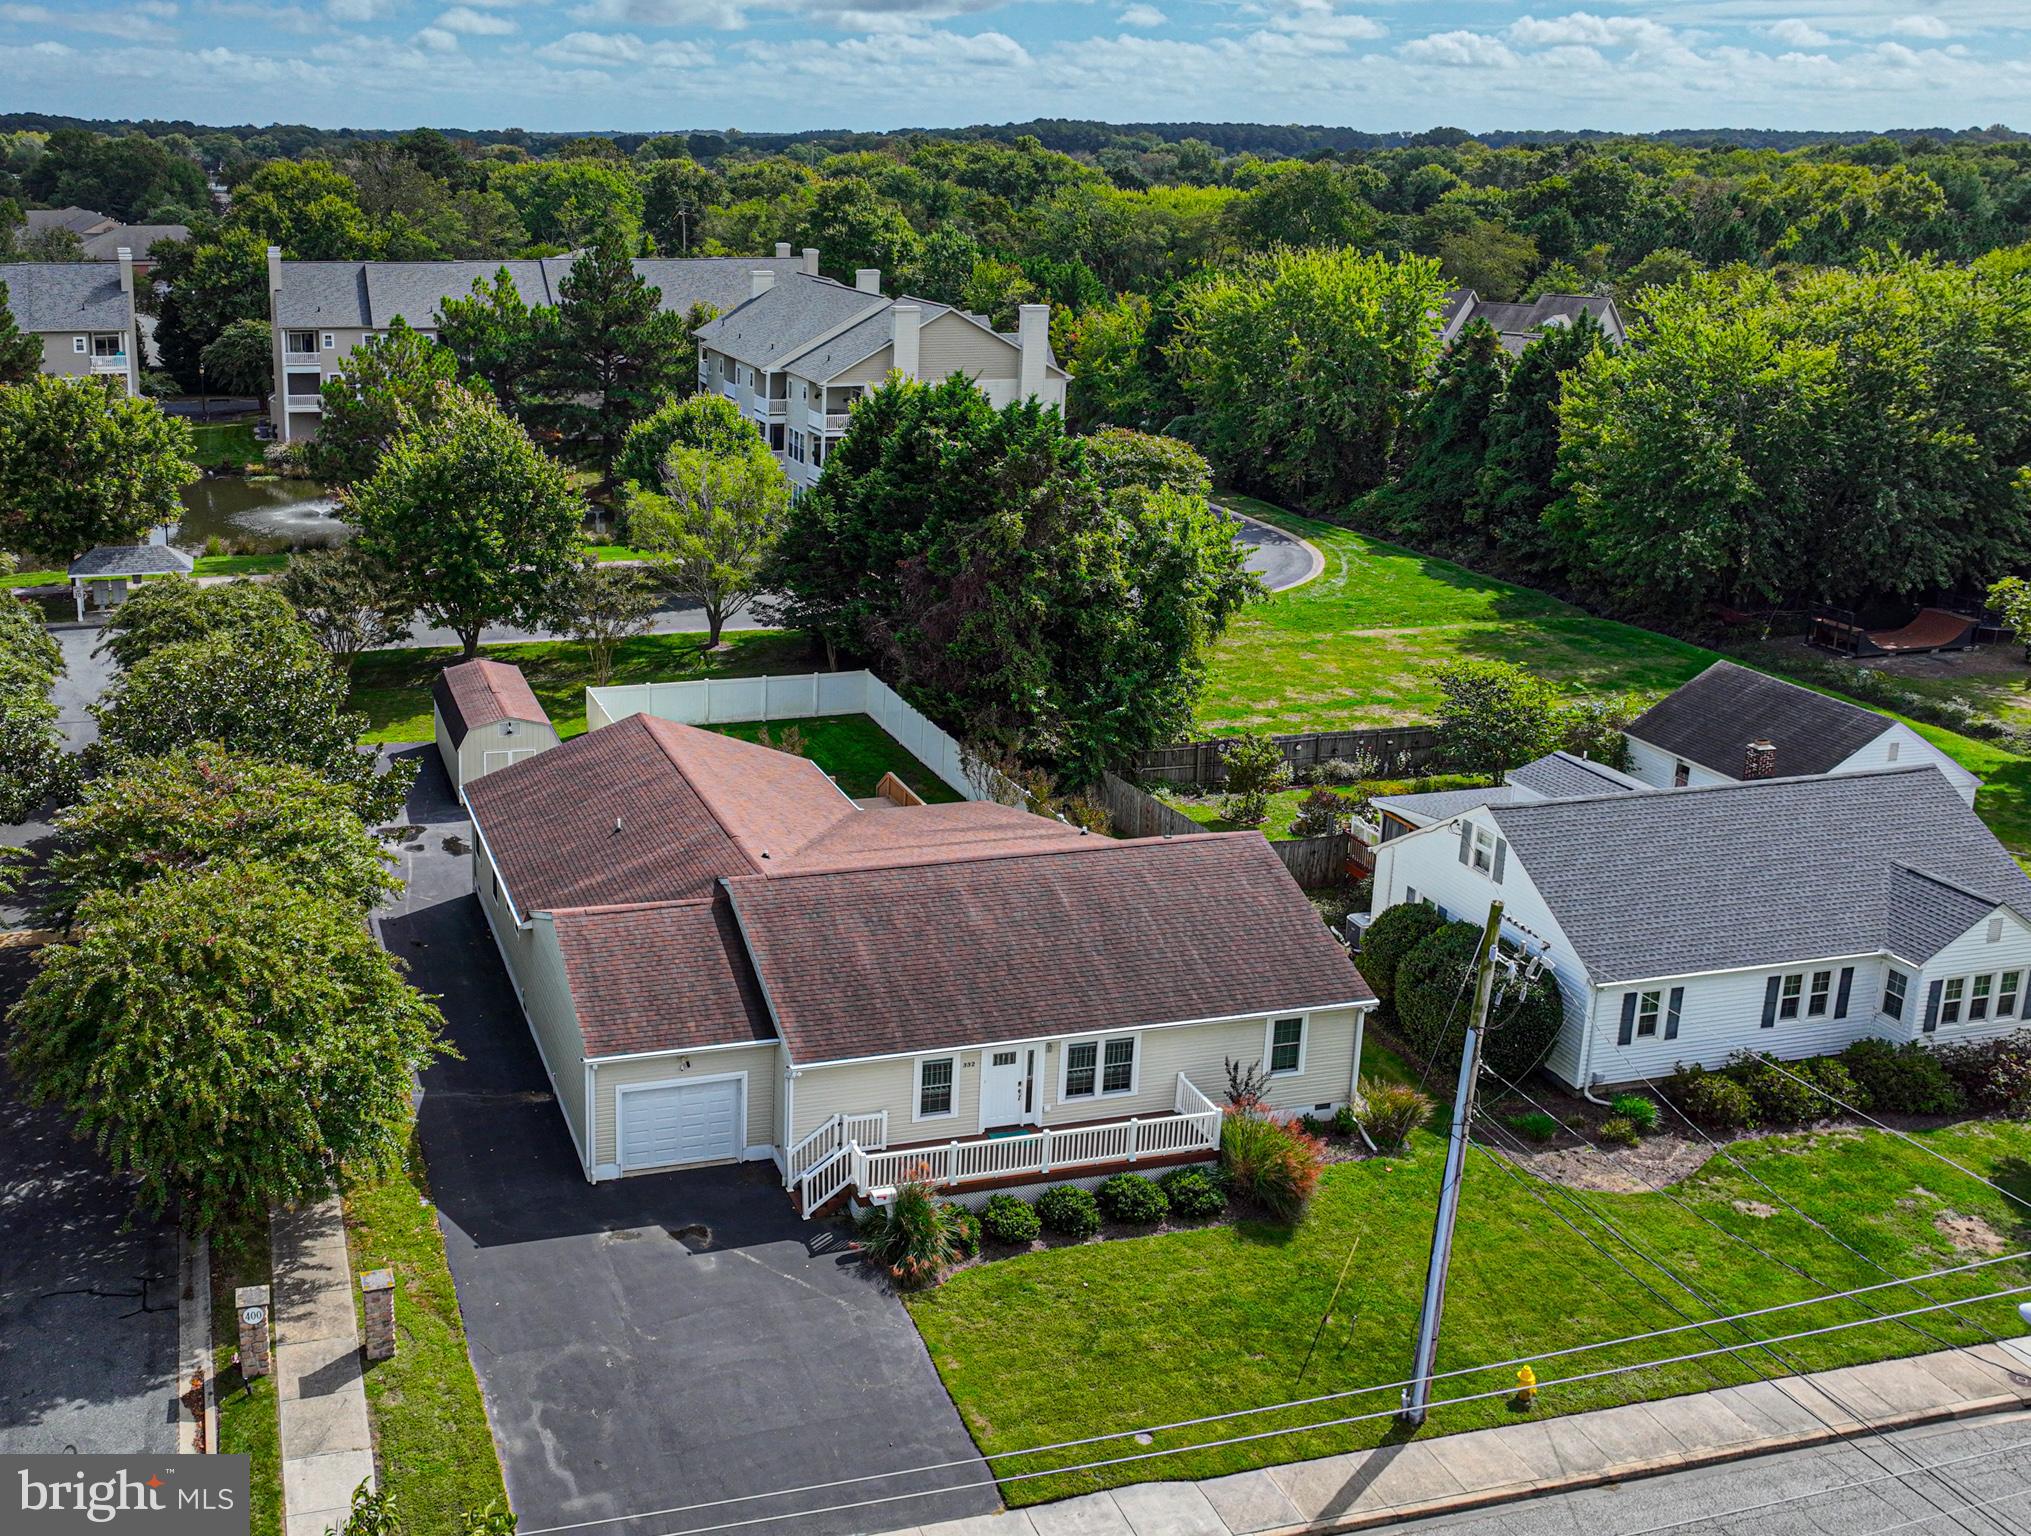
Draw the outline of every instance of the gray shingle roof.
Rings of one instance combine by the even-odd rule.
[[[123,225],[86,237],[83,243],[84,254],[91,260],[116,260],[120,248],[126,248],[136,261],[148,258],[157,242],[189,239],[189,227],[173,224]]]
[[[283,326],[380,329],[399,317],[414,326],[433,327],[445,300],[469,296],[476,281],[490,285],[499,269],[506,266],[524,302],[533,305],[554,305],[575,258],[567,255],[538,261],[284,262],[276,315]],[[749,293],[753,269],[776,271],[779,283],[802,270],[800,258],[729,258],[637,259],[634,269],[660,293],[659,308],[683,312],[699,301],[723,310],[741,302]]]
[[[1726,661],[1719,661],[1660,701],[1629,725],[1627,735],[1730,778],[1741,778],[1748,742],[1765,739],[1776,745],[1776,773],[1785,776],[1827,773],[1892,727],[1893,722],[1882,715]]]
[[[1644,792],[1650,787],[1611,767],[1564,751],[1556,751],[1509,772],[1508,781],[1545,798],[1557,798],[1614,793]]]
[[[8,307],[22,331],[50,332],[125,331],[130,323],[130,302],[121,289],[118,270],[98,263],[20,263],[0,265],[0,283],[6,286]]]
[[[72,577],[114,577],[165,574],[190,574],[194,568],[194,557],[170,545],[97,546],[71,562],[66,573]]]
[[[1516,797],[1512,786],[1504,784],[1477,788],[1373,797],[1369,804],[1380,810],[1390,810],[1428,822],[1440,820],[1483,806],[1511,803]]]
[[[798,273],[779,278],[771,290],[738,303],[698,331],[699,338],[714,348],[756,368],[772,368],[800,353],[820,337],[879,315],[892,301],[827,279]],[[857,355],[863,357],[876,348],[869,346]]]
[[[2031,882],[1936,768],[1926,765],[1870,773],[1783,779],[1636,794],[1493,805],[1490,814],[1597,984],[1873,952],[1885,948],[1920,963],[1969,926],[1957,918],[2003,904],[2031,916]]]

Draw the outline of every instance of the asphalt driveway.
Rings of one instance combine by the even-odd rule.
[[[513,1505],[525,1534],[592,1521],[591,1532],[653,1536],[774,1516],[797,1533],[886,1531],[995,1508],[986,1473],[902,1306],[830,1232],[798,1222],[768,1164],[586,1184],[471,886],[463,854],[469,834],[431,749],[411,749],[423,760],[404,857],[411,887],[400,907],[379,919],[384,944],[410,963],[416,984],[438,995],[463,1060],[436,1063],[425,1075],[420,1124],[446,1247]],[[876,1480],[789,1498],[755,1498],[785,1488],[940,1464],[957,1463],[938,1473]],[[824,1514],[819,1509],[930,1489],[955,1490]]]

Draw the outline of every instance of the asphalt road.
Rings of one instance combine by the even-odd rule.
[[[2017,1536],[2031,1529],[2031,1411],[1984,1416],[1500,1506],[1474,1514],[1390,1526],[1391,1532],[1481,1536],[1788,1536],[1884,1536],[1893,1531],[1919,1536]],[[1926,1465],[1941,1470],[1897,1478]]]

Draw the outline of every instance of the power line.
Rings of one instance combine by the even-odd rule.
[[[1259,1406],[952,1460],[717,1500],[587,1520],[522,1532],[520,1536],[558,1536],[562,1533],[759,1499],[788,1496],[971,1466],[978,1460],[993,1462],[1086,1447],[1143,1434],[1154,1435],[1272,1413],[1312,1407],[1387,1391],[1399,1391],[1410,1383],[1405,1379]],[[1706,1321],[1688,1323],[1435,1373],[1434,1381],[1482,1374],[1709,1329],[1716,1323],[1761,1318],[1911,1284],[1902,1278],[1836,1293],[1775,1304]],[[1931,1270],[1914,1278],[1923,1280],[1970,1273],[2031,1258],[2031,1249]],[[2029,1285],[1975,1299],[1984,1301],[2031,1291]],[[1854,1326],[1885,1319],[1873,1315]]]

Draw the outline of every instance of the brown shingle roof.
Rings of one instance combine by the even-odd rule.
[[[554,914],[555,927],[588,1058],[775,1039],[728,903],[722,898],[615,908],[568,909]]]
[[[445,667],[432,685],[432,698],[444,719],[454,748],[473,730],[504,721],[550,724],[548,717],[517,666],[482,658]]]
[[[947,860],[962,854],[1014,850],[1039,844],[1078,840],[1080,832],[1062,822],[991,802],[961,802],[916,807],[877,809],[842,820],[803,847],[779,869],[772,860],[769,874]]]
[[[1082,1031],[1107,1030],[1370,1000],[1372,994],[1261,836],[1245,833],[1122,842],[1098,837],[926,863],[729,879],[726,885],[779,1032],[799,1065]]]

